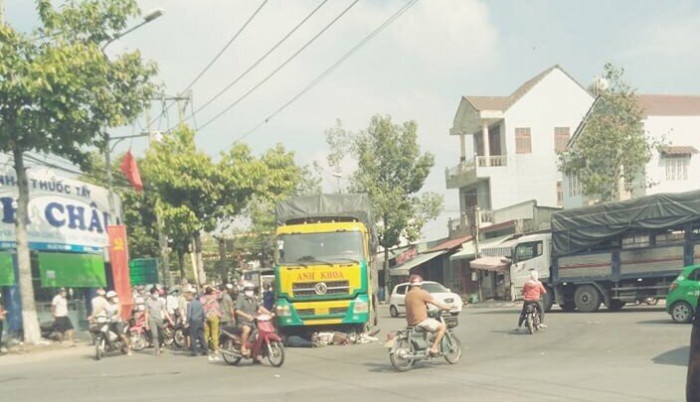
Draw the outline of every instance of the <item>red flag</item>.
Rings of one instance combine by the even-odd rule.
[[[124,320],[128,320],[130,318],[133,305],[133,301],[131,288],[130,273],[128,263],[128,253],[126,235],[126,230],[124,225],[107,226],[107,231],[109,239],[109,257],[113,275],[114,289],[119,297],[121,308],[121,315]]]
[[[121,164],[120,168],[130,183],[136,190],[138,192],[142,191],[143,187],[139,170],[135,159],[129,149],[125,155]]]

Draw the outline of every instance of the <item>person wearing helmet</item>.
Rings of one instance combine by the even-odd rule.
[[[121,318],[121,307],[117,293],[113,290],[106,293],[106,297],[109,302],[105,310],[106,315],[110,321],[110,329],[117,334],[127,349],[127,355],[131,355],[130,344],[127,336],[124,330],[125,328],[124,324]]]
[[[98,288],[96,291],[96,296],[91,299],[91,316],[88,318],[93,317],[95,311],[102,310],[103,305],[108,303],[105,297],[106,293],[103,288]]]
[[[538,279],[538,271],[534,270],[530,270],[530,280],[524,284],[521,292],[523,296],[524,300],[523,306],[519,317],[518,326],[516,332],[520,330],[525,319],[526,310],[528,305],[534,304],[540,317],[540,328],[546,328],[543,322],[544,320],[544,311],[541,300],[543,295],[547,293],[546,289]]]
[[[250,350],[246,347],[248,338],[254,327],[255,316],[259,314],[272,314],[260,304],[255,296],[255,286],[249,282],[245,282],[243,286],[243,294],[237,299],[235,313],[238,319],[238,325],[241,329],[242,333],[242,340],[241,353],[245,356],[250,356]]]
[[[446,325],[432,318],[428,318],[428,310],[427,305],[431,304],[440,309],[449,311],[451,307],[435,300],[431,294],[421,288],[423,283],[421,275],[412,275],[409,281],[409,290],[405,298],[406,314],[406,318],[409,326],[415,326],[436,334],[434,341],[429,351],[430,355],[437,355],[439,352],[439,346],[446,331]]]

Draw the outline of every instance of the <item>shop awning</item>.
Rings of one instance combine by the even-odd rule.
[[[481,257],[470,262],[470,267],[473,269],[492,271],[496,271],[494,272],[505,270],[510,264],[509,260],[499,257]]]
[[[462,250],[450,256],[450,261],[460,260],[465,259],[473,259],[476,254],[476,247],[474,241],[470,241],[462,244]]]
[[[437,257],[446,253],[448,251],[442,250],[438,251],[421,254],[414,258],[404,263],[391,268],[390,269],[390,276],[406,276],[410,275],[410,270]]]
[[[480,255],[492,255],[491,253],[498,252],[494,249],[499,249],[506,246],[507,240],[513,235],[507,235],[493,238],[480,242],[479,247]],[[476,246],[473,240],[471,240],[462,244],[462,250],[450,256],[450,261],[465,259],[472,259],[476,257]]]

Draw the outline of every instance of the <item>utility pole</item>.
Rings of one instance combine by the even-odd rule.
[[[0,26],[4,26],[5,24],[5,14],[4,9],[3,0],[0,0]]]
[[[475,231],[474,229],[475,237],[475,257],[479,259],[480,253],[479,231],[480,221],[480,209],[477,204],[475,207],[474,218]],[[477,276],[478,286],[479,302],[483,302],[483,295],[482,280],[483,278],[481,270],[478,270],[478,278]]]

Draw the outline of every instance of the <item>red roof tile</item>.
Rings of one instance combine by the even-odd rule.
[[[664,146],[659,149],[661,154],[668,155],[690,155],[700,153],[695,147],[691,146]]]
[[[466,242],[472,239],[471,235],[460,237],[459,238],[451,239],[447,240],[428,250],[422,253],[428,253],[436,251],[446,250],[450,250],[457,247]]]
[[[646,116],[700,116],[700,96],[694,95],[660,95],[640,94],[637,95],[641,106]]]

